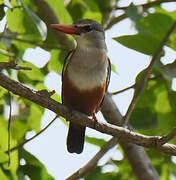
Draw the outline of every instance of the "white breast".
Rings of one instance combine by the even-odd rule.
[[[77,48],[77,49],[72,57],[71,63],[68,64],[67,72],[70,79],[75,86],[81,90],[88,90],[98,86],[102,86],[106,80],[108,71],[108,62],[106,54],[106,49],[101,50],[96,48]]]

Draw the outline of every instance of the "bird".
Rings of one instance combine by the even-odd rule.
[[[109,59],[107,55],[107,47],[105,41],[105,33],[102,25],[96,21],[91,19],[80,19],[71,24],[51,24],[52,28],[61,32],[72,35],[76,41],[76,48],[70,51],[64,63],[62,74],[62,86],[61,93],[62,103],[71,109],[73,109],[92,117],[96,121],[95,113],[99,111],[109,84],[111,73],[111,64]],[[67,138],[67,148],[68,152],[80,154],[83,150],[84,146],[85,133],[86,127],[69,121],[69,128]]]

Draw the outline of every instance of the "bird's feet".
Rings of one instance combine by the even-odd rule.
[[[92,118],[94,121],[94,129],[96,126],[98,121],[95,115],[95,113],[93,113]]]

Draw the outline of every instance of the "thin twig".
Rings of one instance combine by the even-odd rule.
[[[110,29],[113,25],[125,19],[126,17],[127,19],[127,14],[125,13],[121,14],[120,16],[114,17],[111,18],[106,27],[106,29]]]
[[[160,140],[159,145],[160,146],[166,143],[170,140],[173,139],[174,136],[175,138],[176,134],[176,128],[175,128],[167,135],[162,136]]]
[[[168,40],[172,32],[175,30],[176,26],[176,22],[175,21],[161,42],[159,46],[152,57],[151,61],[149,65],[146,69],[144,74],[137,86],[132,100],[126,113],[124,117],[123,118],[123,125],[126,126],[130,117],[131,113],[132,112],[134,107],[141,92],[143,88],[145,83],[147,82],[149,74],[154,64],[158,58],[159,58],[162,51],[163,47]]]
[[[10,68],[12,69],[19,70],[32,70],[32,68],[30,67],[18,66],[14,67]]]
[[[132,85],[128,87],[121,90],[109,93],[111,95],[115,95],[123,92],[132,88],[134,88],[134,90],[137,86],[136,82],[135,84]]]
[[[0,39],[3,38],[13,40],[19,41],[25,43],[32,44],[43,48],[50,49],[67,49],[65,48],[64,47],[51,44],[45,43],[41,41],[30,40],[26,39],[22,39],[17,37],[6,35],[2,33],[0,33]]]
[[[21,70],[32,70],[32,68],[31,67],[17,66],[16,61],[14,60],[12,60],[8,62],[0,62],[0,70],[10,68],[10,69]]]
[[[10,153],[11,152],[15,150],[18,149],[28,142],[32,140],[38,136],[43,132],[56,120],[57,116],[56,116],[52,119],[54,120],[52,120],[41,130],[33,136],[30,138],[21,143],[14,147],[10,149]],[[7,151],[6,152],[7,154]]]
[[[161,4],[161,3],[174,2],[176,1],[174,0],[158,0],[156,1],[143,4],[135,5],[137,7],[143,7],[144,10],[153,6],[157,6]],[[108,29],[114,25],[115,24],[123,20],[128,17],[126,12],[125,12],[119,16],[111,18],[111,20],[108,24],[106,28]],[[125,10],[130,7],[128,6],[123,7],[115,6],[114,5],[114,9],[119,10]]]
[[[104,30],[108,29],[108,27],[114,17],[115,11],[115,10],[116,9],[112,8],[111,12],[110,12],[108,17],[104,24],[103,25]]]
[[[2,6],[8,8],[12,10],[16,8],[21,8],[23,6],[11,6],[11,7],[6,4],[2,4]]]
[[[9,156],[8,164],[9,168],[11,164],[10,146],[11,142],[11,137],[10,139],[11,133],[11,126],[12,112],[11,99],[11,95],[9,91],[8,90],[9,100],[9,112],[8,127],[8,158]]]
[[[112,138],[102,146],[102,147],[95,155],[89,162],[88,160],[88,163],[81,168],[75,172],[70,176],[67,178],[65,179],[68,180],[76,180],[81,177],[82,177],[93,168],[97,165],[98,162],[104,155],[105,154],[112,148],[116,145],[118,141],[116,137],[115,139],[114,137]]]
[[[15,57],[15,54],[2,49],[0,49],[0,54],[10,57],[13,57],[11,58]]]
[[[159,0],[155,1],[142,4],[136,5],[135,6],[139,7],[143,7],[145,10],[145,8],[149,8],[153,6],[157,6],[161,4],[162,3],[175,2],[175,0]],[[125,10],[129,8],[129,6],[125,6],[121,7],[118,6],[114,7],[116,10]]]

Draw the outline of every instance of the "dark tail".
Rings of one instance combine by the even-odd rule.
[[[67,139],[67,148],[68,152],[72,153],[76,152],[75,153],[79,154],[83,151],[84,143],[85,131],[85,127],[84,127],[70,123],[69,128]],[[79,127],[76,127],[77,126]]]

